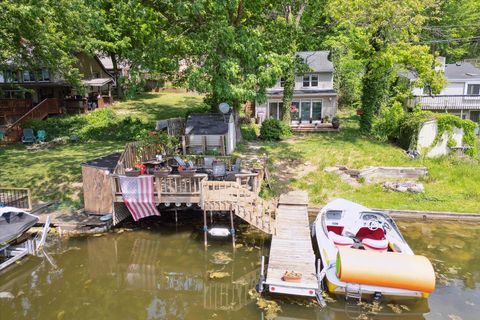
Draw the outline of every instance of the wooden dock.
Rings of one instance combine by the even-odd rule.
[[[280,197],[278,207],[276,213],[276,233],[272,238],[265,284],[270,292],[290,294],[306,296],[315,296],[316,291],[319,289],[316,274],[316,261],[312,246],[308,216],[308,197],[305,191],[292,191]],[[302,274],[301,282],[286,282],[281,279],[286,271],[294,271]]]

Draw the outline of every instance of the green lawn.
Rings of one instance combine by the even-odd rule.
[[[114,152],[123,150],[125,141],[93,141],[65,145],[41,151],[30,151],[23,145],[19,144],[5,147],[0,146],[0,187],[28,187],[32,189],[34,200],[59,200],[68,205],[81,206],[81,169],[80,164],[84,161]],[[120,116],[125,115],[139,118],[150,125],[153,130],[155,120],[183,116],[188,112],[205,109],[202,102],[203,96],[192,94],[160,93],[145,93],[135,99],[115,104],[113,108]]]
[[[462,212],[480,212],[480,166],[476,160],[460,160],[453,158],[425,159],[412,160],[406,156],[403,150],[393,145],[377,142],[361,136],[358,132],[356,115],[343,120],[341,132],[335,133],[320,133],[297,136],[291,141],[276,143],[263,143],[260,152],[267,152],[271,160],[271,169],[277,181],[273,182],[275,194],[285,189],[283,183],[278,178],[286,168],[277,164],[291,160],[300,159],[302,163],[306,162],[312,165],[313,170],[301,178],[293,178],[286,182],[290,188],[296,188],[308,191],[311,203],[315,205],[322,205],[334,198],[341,197],[372,207],[381,208],[425,210]],[[361,168],[367,166],[426,166],[429,170],[428,177],[422,179],[426,190],[424,194],[401,193],[392,191],[384,191],[381,184],[368,185],[364,183],[359,187],[355,188],[341,181],[337,174],[324,172],[325,167],[337,165],[346,165],[349,168]]]
[[[203,96],[201,95],[189,93],[143,93],[135,98],[127,101],[116,103],[113,108],[119,115],[130,115],[141,119],[146,122],[153,122],[157,120],[184,116],[190,112],[206,110],[206,107],[203,103]]]

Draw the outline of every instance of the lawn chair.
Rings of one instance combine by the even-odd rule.
[[[215,158],[213,157],[205,157],[204,160],[204,169],[210,169],[210,171],[213,167],[213,163],[215,160]]]
[[[235,162],[232,166],[232,168],[231,172],[234,173],[239,173],[241,168],[241,159],[239,158],[237,158]]]
[[[37,133],[36,141],[39,142],[39,141],[41,142],[45,142],[46,138],[46,131],[44,130],[38,130]]]
[[[5,132],[2,130],[0,130],[0,141],[4,141],[3,140],[5,137]]]
[[[174,159],[178,164],[180,166],[187,167],[187,165],[183,159],[178,156],[175,156]]]
[[[226,176],[226,167],[225,163],[220,161],[217,161],[213,163],[212,168],[212,174],[213,180],[224,180]]]
[[[35,137],[33,129],[29,128],[25,128],[27,129],[23,129],[23,134],[21,139],[22,143],[34,143],[35,141]]]

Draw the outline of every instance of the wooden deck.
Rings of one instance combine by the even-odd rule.
[[[316,263],[311,241],[308,217],[308,197],[306,193],[302,191],[293,191],[280,197],[279,204],[276,213],[276,234],[272,237],[267,274],[266,283],[269,287],[269,291],[274,292],[313,296],[318,288],[315,265]],[[286,271],[292,271],[301,273],[302,277],[300,283],[286,282],[281,279]]]

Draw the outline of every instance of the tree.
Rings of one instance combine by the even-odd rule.
[[[362,79],[361,103],[363,111],[360,121],[361,130],[367,134],[371,131],[374,118],[378,115],[381,107],[389,103],[389,94],[400,72],[410,71],[416,73],[418,77],[416,84],[420,86],[428,85],[434,93],[440,91],[444,82],[443,77],[432,69],[434,58],[429,52],[429,46],[418,44],[420,31],[426,20],[425,10],[434,4],[433,2],[418,0],[361,0],[353,2],[345,0],[331,0],[328,4],[328,13],[333,21],[336,33],[331,40],[334,43],[341,43],[352,50],[353,57],[362,63],[364,70]]]
[[[154,2],[135,0],[86,0],[88,5],[95,14],[95,18],[93,22],[93,33],[89,48],[92,53],[101,52],[106,54],[111,58],[113,66],[115,79],[117,83],[117,93],[118,97],[123,97],[122,84],[126,82],[132,87],[137,74],[146,72],[155,73],[175,68],[176,64],[171,61],[168,51],[170,39],[168,35],[166,20],[155,6]],[[124,79],[119,73],[118,68],[119,62],[128,62],[131,75],[130,79]]]
[[[83,44],[87,41],[89,32],[89,24],[91,20],[91,12],[82,0],[60,0],[56,1],[46,0],[39,0],[35,2],[24,0],[0,2],[0,19],[1,23],[0,32],[0,68],[14,65],[19,68],[32,69],[44,67],[51,69],[72,84],[80,86],[80,75],[75,67],[76,59],[73,53],[84,51]]]
[[[437,53],[446,57],[448,62],[451,63],[458,61],[464,58],[472,58],[480,55],[480,40],[477,38],[480,34],[480,6],[477,0],[441,0],[436,7],[428,10],[428,19],[421,36],[422,41],[425,41],[430,44],[432,53]]]

